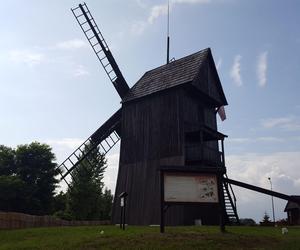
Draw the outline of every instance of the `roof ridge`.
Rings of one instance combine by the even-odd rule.
[[[160,68],[170,66],[176,62],[182,61],[188,57],[190,57],[194,56],[198,54],[204,54],[202,53],[207,52],[207,54],[210,50],[209,46],[208,48],[203,49],[199,51],[193,53],[180,58],[173,61],[167,64],[164,64],[152,69],[145,72],[144,75],[151,72],[151,71],[158,70]]]
[[[189,82],[192,82],[195,77],[199,71],[201,66],[204,62],[209,56],[211,52],[210,48],[206,48],[192,54],[183,57],[168,64],[165,64],[144,73],[142,77],[132,86],[128,92],[121,101],[122,103],[151,94]]]

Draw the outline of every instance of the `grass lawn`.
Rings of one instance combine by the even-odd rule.
[[[39,249],[45,250],[50,249],[73,249],[83,249],[85,250],[94,249],[193,249],[281,249],[285,250],[292,249],[300,249],[300,227],[289,227],[289,231],[287,235],[281,235],[281,228],[263,227],[226,227],[227,233],[221,234],[218,227],[209,226],[193,227],[167,227],[165,234],[159,234],[159,227],[147,227],[129,226],[124,232],[115,226],[94,226],[92,227],[71,227],[41,228],[14,230],[0,230],[0,250],[9,249],[13,250],[22,249],[26,249],[30,250]],[[100,234],[103,229],[104,233]]]

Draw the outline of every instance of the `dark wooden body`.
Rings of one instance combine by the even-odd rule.
[[[300,225],[300,209],[298,208],[293,208],[295,209],[291,209],[287,211],[288,219],[288,223],[291,225]]]
[[[289,200],[288,203],[287,203],[284,211],[287,212],[288,219],[288,223],[291,225],[300,225],[300,197],[299,195],[297,196],[294,195],[294,196],[289,197],[294,199],[293,200]]]
[[[219,152],[217,140],[203,141],[202,128],[205,124],[206,129],[217,130],[215,107],[214,102],[190,84],[166,90],[133,101],[124,103],[122,107],[122,134],[119,170],[115,196],[124,191],[128,192],[127,207],[127,224],[144,225],[159,224],[160,218],[160,205],[159,166],[163,165],[182,166],[191,165],[210,167],[223,167],[221,153]],[[181,225],[194,224],[195,219],[202,219],[202,224],[219,224],[218,205],[210,204],[204,205],[192,204],[181,206],[173,206],[166,212],[166,225]],[[115,200],[113,208],[113,223],[119,223],[119,202]]]

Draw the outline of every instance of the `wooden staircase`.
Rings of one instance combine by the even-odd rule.
[[[225,208],[227,223],[233,225],[239,225],[240,223],[237,211],[236,204],[236,198],[232,188],[230,184],[223,182],[223,190],[224,196]],[[226,174],[225,173],[224,177],[228,178]]]

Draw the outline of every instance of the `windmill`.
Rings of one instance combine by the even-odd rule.
[[[67,182],[66,178],[89,155],[97,149],[99,154],[107,154],[112,147],[121,139],[119,169],[113,208],[112,223],[118,223],[120,211],[118,195],[123,192],[127,192],[128,224],[146,225],[159,223],[159,175],[157,168],[161,165],[191,166],[199,168],[212,166],[225,170],[224,146],[223,142],[226,136],[217,131],[216,110],[227,104],[210,49],[206,49],[146,72],[133,87],[129,87],[118,66],[99,28],[85,3],[71,9],[78,23],[111,82],[122,100],[122,107],[115,113],[81,145],[58,167],[64,170],[61,174],[61,179]],[[179,207],[175,206],[167,212],[166,220],[169,225],[192,224],[200,216],[204,224],[218,224],[219,207],[211,205],[205,206],[186,205]],[[225,211],[228,221],[233,220],[238,221],[234,195],[230,185],[223,182],[223,190],[226,207]],[[218,141],[222,144],[220,152]]]

